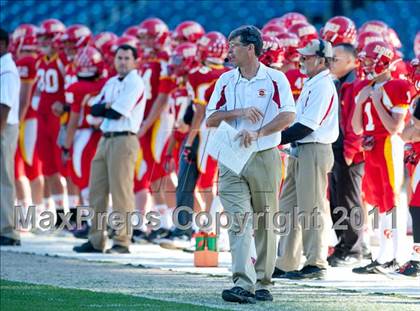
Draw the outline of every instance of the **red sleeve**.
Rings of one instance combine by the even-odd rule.
[[[80,94],[84,93],[79,91],[78,92],[79,83],[75,83],[71,85],[70,85],[68,89],[66,90],[65,95],[66,104],[70,105],[70,108],[71,112],[80,113],[81,111],[81,107],[82,97]]]
[[[390,102],[389,105],[392,105],[394,107],[398,107],[408,109],[412,99],[416,93],[413,92],[413,88],[407,80],[392,80],[384,86],[384,96],[383,100],[386,102],[389,98]]]
[[[363,151],[362,144],[363,136],[354,134],[353,128],[351,122],[355,108],[354,91],[355,83],[347,83],[342,86],[340,91],[341,99],[341,116],[340,125],[343,132],[344,140],[344,157],[353,161],[351,162],[357,163],[363,160]]]
[[[20,77],[22,81],[33,82],[36,78],[36,73],[37,75],[36,66],[36,59],[32,57],[26,57],[17,61],[16,65],[17,65],[19,72]]]

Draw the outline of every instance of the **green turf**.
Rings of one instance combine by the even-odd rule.
[[[0,279],[0,310],[9,311],[28,310],[32,311],[43,310],[41,311],[50,310],[70,311],[81,310],[98,310],[102,311],[111,310],[172,310],[203,310],[203,307],[192,305],[145,298],[121,294],[96,292],[86,290],[70,289],[62,288],[51,286],[9,281]],[[211,308],[205,307],[206,310],[218,310]]]

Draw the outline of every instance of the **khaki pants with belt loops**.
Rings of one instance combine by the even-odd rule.
[[[276,254],[276,235],[272,224],[274,215],[278,210],[278,198],[281,176],[281,162],[279,152],[276,147],[263,151],[257,152],[250,159],[240,175],[236,174],[224,166],[220,164],[219,179],[219,195],[226,214],[232,219],[232,225],[229,231],[229,236],[231,251],[233,280],[234,284],[252,292],[259,289],[264,289],[272,284],[271,277],[274,269]],[[252,264],[250,251],[253,232],[255,236],[255,243],[257,255],[255,265]],[[265,216],[259,217],[253,225],[255,213],[265,213]],[[241,221],[243,225],[243,232],[240,232]]]

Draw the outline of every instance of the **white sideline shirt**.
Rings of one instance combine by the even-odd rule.
[[[10,108],[7,120],[7,124],[13,125],[19,123],[19,115],[20,93],[20,89],[21,85],[19,73],[15,63],[12,58],[11,53],[7,53],[0,57],[0,103],[4,104]]]
[[[261,63],[256,76],[249,80],[242,77],[238,68],[229,71],[221,75],[217,81],[213,92],[206,110],[206,120],[215,112],[220,111],[229,111],[242,108],[255,107],[259,109],[263,114],[263,119],[253,125],[249,119],[242,118],[226,122],[230,125],[238,130],[247,129],[245,130],[256,131],[270,122],[280,113],[285,112],[296,112],[295,106],[290,85],[286,77],[282,72],[268,67]],[[257,142],[257,151],[261,151],[276,147],[281,143],[281,132],[277,132],[270,135],[258,138]]]
[[[313,133],[296,142],[300,143],[316,142],[318,143],[329,144],[335,142],[339,134],[338,107],[338,95],[329,70],[328,69],[321,72],[304,83],[303,88],[296,105],[297,113],[295,123],[300,123],[312,129]]]
[[[100,128],[104,133],[109,132],[116,132],[129,131],[135,133],[137,133],[143,120],[146,101],[144,94],[144,83],[142,79],[138,74],[136,69],[134,69],[121,80],[118,75],[113,77],[108,80],[95,100],[93,104],[102,103],[112,104],[109,106],[114,110],[122,114],[121,118],[116,120],[112,119],[104,118]]]

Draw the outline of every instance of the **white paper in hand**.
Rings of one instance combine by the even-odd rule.
[[[240,146],[240,140],[234,140],[239,131],[232,127],[224,121],[218,127],[212,134],[208,141],[207,146],[208,153],[215,159],[220,162],[234,172],[239,175],[252,154],[257,150],[257,144],[254,142],[247,148]]]

